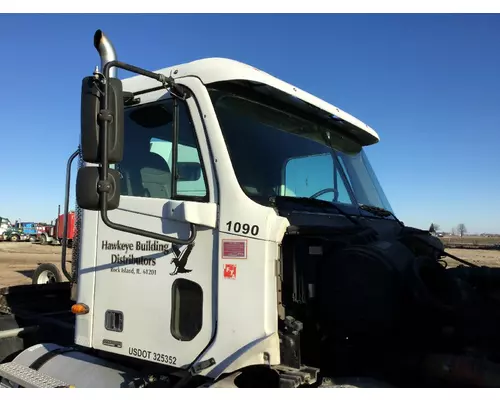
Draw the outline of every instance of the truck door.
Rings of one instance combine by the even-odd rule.
[[[193,362],[208,344],[214,333],[213,284],[215,280],[213,265],[217,208],[214,200],[213,177],[208,149],[198,109],[192,98],[185,101],[174,98],[163,90],[140,96],[141,103],[125,109],[125,143],[123,161],[113,166],[121,175],[121,196],[119,209],[109,212],[110,219],[114,222],[183,239],[190,238],[190,221],[197,220],[197,235],[194,244],[180,246],[111,229],[98,220],[92,344],[94,348],[177,367],[184,367]],[[174,117],[177,113],[178,129],[174,129]],[[177,164],[174,176],[174,159]]]

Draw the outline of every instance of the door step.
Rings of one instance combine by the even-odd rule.
[[[71,385],[25,366],[14,362],[7,362],[9,363],[0,364],[0,377],[8,380],[24,388],[69,388]]]

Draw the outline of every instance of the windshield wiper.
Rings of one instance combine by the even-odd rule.
[[[277,205],[277,200],[280,199],[305,205],[309,205],[314,207],[318,207],[322,209],[332,208],[340,214],[344,216],[348,219],[354,224],[359,226],[362,224],[355,218],[354,218],[343,210],[333,202],[328,201],[315,198],[306,197],[284,196],[270,196],[270,201],[272,205]]]
[[[387,217],[392,216],[401,226],[405,226],[404,225],[391,211],[387,210],[384,208],[370,205],[366,205],[361,203],[358,203],[359,208],[363,210],[371,213],[374,215],[382,217]]]
[[[358,203],[359,208],[365,211],[367,211],[375,215],[385,217],[394,215],[391,212],[381,207],[374,206],[370,205],[366,205],[361,203]]]

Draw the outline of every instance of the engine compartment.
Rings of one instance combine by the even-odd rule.
[[[289,228],[282,244],[281,271],[281,305],[284,310],[284,317],[280,322],[282,363],[295,369],[303,365],[319,368],[322,378],[357,377],[369,377],[399,387],[443,386],[464,387],[500,387],[500,346],[496,337],[500,327],[500,297],[495,297],[500,290],[500,271],[487,267],[463,266],[448,268],[439,261],[445,253],[441,241],[424,231],[387,221],[391,229],[380,230],[368,223],[348,226],[294,225]]]

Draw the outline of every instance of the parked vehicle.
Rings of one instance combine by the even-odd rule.
[[[4,238],[3,237],[4,232],[5,234],[5,231],[12,227],[12,225],[9,219],[4,217],[0,217],[0,237]]]
[[[37,236],[37,228],[38,224],[34,222],[22,222],[16,221],[13,226],[21,231],[26,238],[26,240],[30,240],[35,241]]]
[[[39,229],[36,235],[36,241],[43,245],[49,244],[56,245],[60,245],[63,238],[64,214],[59,214],[55,221],[53,225],[44,226]],[[74,211],[68,213],[68,224],[67,235],[68,247],[72,247],[73,240],[75,233],[75,215]]]
[[[3,240],[6,241],[16,242],[25,241],[29,240],[29,236],[25,235],[22,229],[13,226],[9,228],[3,233]]]

